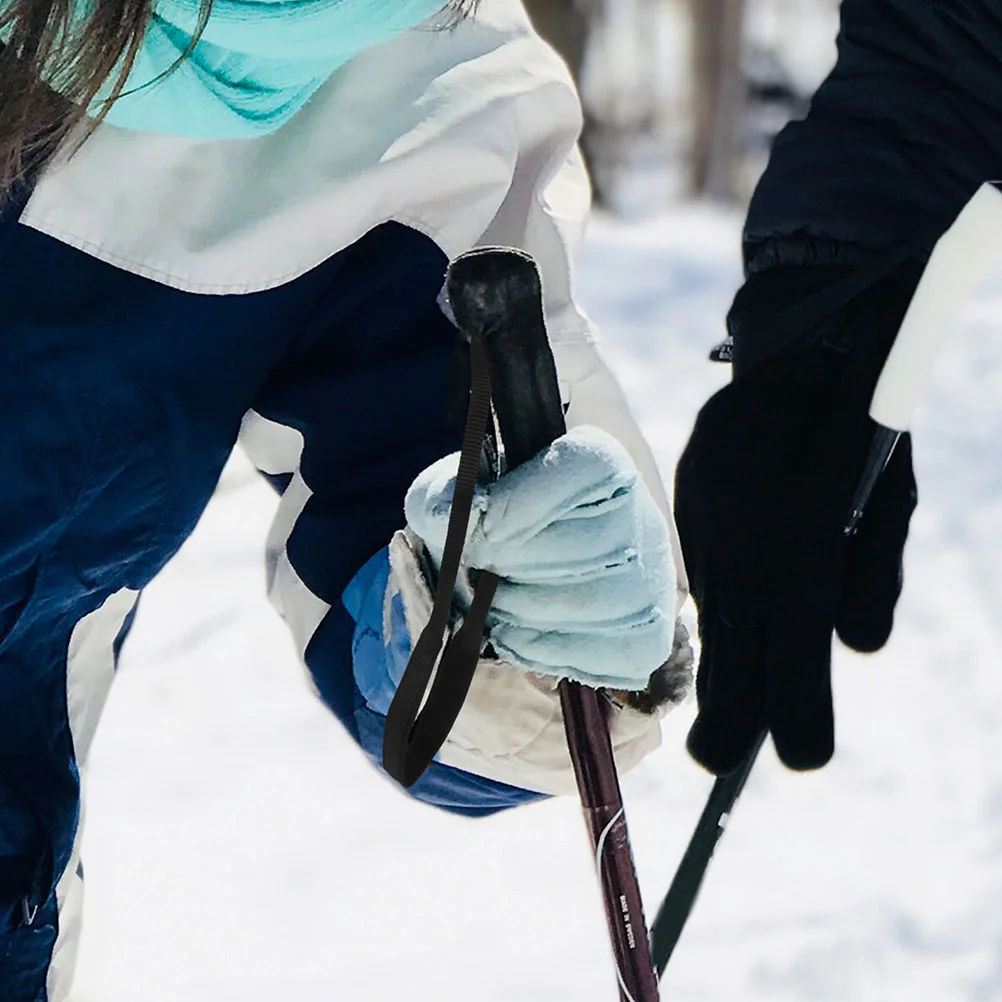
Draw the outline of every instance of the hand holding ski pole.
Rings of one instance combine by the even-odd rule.
[[[810,323],[787,303],[816,296],[816,269],[784,269],[751,277],[735,302],[735,379],[704,406],[677,470],[676,515],[694,597],[699,608],[702,652],[697,688],[701,708],[688,740],[693,755],[718,776],[738,768],[761,730],[769,729],[781,760],[793,769],[817,768],[830,759],[834,746],[830,669],[832,633],[853,649],[868,652],[881,648],[889,636],[901,583],[901,558],[916,495],[907,436],[888,459],[892,438],[881,434],[864,487],[872,490],[865,519],[855,516],[852,534],[844,533],[874,434],[874,421],[900,433],[906,427],[940,338],[956,325],[957,314],[1000,236],[998,191],[986,185],[935,248],[921,280],[903,255],[897,269],[831,303]],[[813,346],[803,347],[805,323]],[[784,316],[793,333],[781,333]],[[847,279],[834,276],[833,289]]]
[[[554,365],[544,327],[538,274],[531,259],[513,252],[483,252],[462,258],[451,266],[449,297],[462,329],[490,331],[486,344],[491,371],[494,401],[508,468],[516,468],[566,431]],[[652,1002],[658,998],[639,889],[636,878],[601,694],[592,689],[565,679],[560,688],[570,752],[575,768],[585,816],[592,836],[614,952],[621,996],[624,1002]]]
[[[675,628],[676,580],[668,525],[625,447],[601,428],[583,425],[562,433],[493,482],[478,484],[465,536],[464,567],[490,570],[500,578],[488,618],[490,644],[498,659],[542,675],[573,679],[592,687],[606,686],[619,691],[644,691],[654,670],[670,658]],[[448,533],[457,465],[455,454],[431,465],[416,478],[406,496],[405,511],[409,530],[423,541],[434,564],[441,564]],[[485,347],[493,372],[512,358],[508,351],[495,361],[491,338]]]
[[[901,586],[901,559],[916,496],[908,441],[903,442],[883,476],[861,529],[847,544],[844,529],[872,432],[866,411],[875,381],[855,359],[823,346],[767,361],[738,377],[704,406],[677,470],[675,512],[692,593],[698,609],[701,652],[697,680],[699,712],[688,737],[689,750],[708,770],[721,777],[738,769],[763,731],[770,731],[779,758],[792,769],[814,769],[826,764],[835,749],[831,685],[832,633],[859,651],[881,648],[890,633]],[[903,314],[909,289],[894,285],[874,308],[872,322],[890,330]]]
[[[871,442],[847,510],[842,517],[842,538],[848,540],[847,581],[855,577],[855,590],[844,596],[823,638],[829,643],[833,626],[851,645],[863,650],[881,647],[891,627],[891,612],[901,585],[893,586],[891,558],[899,560],[910,510],[905,492],[911,481],[910,442],[905,434],[941,343],[956,328],[962,308],[988,269],[1002,257],[1002,193],[987,183],[979,190],[937,244],[922,275],[882,369],[869,406]],[[721,756],[710,738],[697,732],[689,738],[697,758],[724,774],[717,780],[671,887],[652,927],[652,951],[659,975],[663,973],[683,929],[726,821],[751,771],[767,732],[763,725],[757,732],[746,726],[741,729],[742,738]],[[821,686],[822,751],[829,745],[830,695],[827,680],[827,657],[820,649],[812,653],[825,663],[825,685]],[[772,723],[768,715],[769,700],[782,699],[783,693],[775,692],[765,701],[752,701],[752,720]],[[869,630],[854,635],[865,642],[852,644],[854,616],[857,628],[876,612]],[[792,477],[776,484],[779,491],[803,486],[795,470]],[[743,760],[734,768],[733,759],[749,732],[751,742]],[[750,665],[752,671],[763,655],[752,651]],[[712,600],[700,612],[709,619],[714,608]],[[776,742],[782,758],[791,749]],[[776,387],[775,399],[781,400],[782,387]],[[804,651],[804,661],[809,663],[812,651]]]
[[[446,645],[425,705],[418,710],[434,659],[413,656],[388,717],[384,760],[390,773],[412,782],[443,743],[461,708],[479,653],[480,636],[490,614],[492,647],[516,664],[564,678],[558,685],[569,749],[595,850],[623,1002],[655,1002],[657,989],[609,735],[607,699],[594,686],[608,681],[622,688],[643,688],[649,675],[670,655],[674,622],[674,584],[666,525],[622,447],[598,429],[578,429],[567,435],[554,365],[545,330],[539,276],[532,258],[514,250],[486,249],[461,256],[451,267],[446,287],[458,327],[471,338],[473,384],[463,454],[433,466],[418,478],[407,497],[408,524],[426,544],[439,573],[437,605],[449,608],[460,554],[465,545],[467,566],[491,569],[471,572],[476,587],[461,629]],[[492,400],[504,453],[505,477],[478,487],[473,482],[486,421],[485,400]],[[443,631],[434,615],[417,646],[437,655]],[[573,675],[591,683],[585,686],[569,680]],[[495,460],[490,479],[502,471]]]

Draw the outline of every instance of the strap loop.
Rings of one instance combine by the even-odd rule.
[[[458,577],[491,407],[491,384],[483,340],[477,335],[470,340],[471,372],[471,392],[451,511],[431,616],[417,641],[387,715],[383,749],[384,770],[405,787],[411,787],[428,767],[451,731],[469,691],[478,662],[488,613],[500,578],[487,570],[479,573],[471,605],[458,632],[442,646],[448,629],[456,581]]]

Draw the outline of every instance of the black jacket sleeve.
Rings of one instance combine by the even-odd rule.
[[[778,138],[767,170],[754,196],[745,231],[746,264],[750,273],[783,263],[857,263],[896,245],[917,240],[929,244],[945,230],[982,182],[1002,178],[1002,4],[996,0],[843,0],[837,66],[816,93],[806,120],[789,125]]]
[[[983,182],[1002,178],[1002,2],[998,0],[842,0],[837,66],[816,93],[805,121],[791,123],[777,138],[770,162],[752,200],[743,236],[747,283],[739,293],[728,321],[738,370],[766,357],[830,338],[832,330],[845,330],[837,315],[886,290],[889,281],[904,287],[906,304],[932,246]],[[871,363],[880,362],[894,332],[875,332],[881,345],[863,345]]]

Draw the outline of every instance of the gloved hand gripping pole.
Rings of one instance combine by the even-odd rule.
[[[1002,259],[1002,194],[993,184],[984,184],[936,243],[876,385],[869,413],[875,427],[870,448],[844,527],[845,535],[855,533],[871,494],[901,435],[908,429],[942,342],[957,328],[963,308],[988,271]],[[760,734],[745,760],[735,772],[717,779],[672,884],[652,927],[652,952],[659,977],[663,973],[687,921],[707,869],[728,818],[750,774],[767,734]]]
[[[555,365],[546,334],[539,273],[533,259],[522,251],[487,247],[460,256],[449,267],[446,290],[456,323],[471,343],[472,390],[457,483],[435,603],[437,612],[420,638],[387,718],[383,763],[390,774],[408,786],[417,780],[444,742],[461,709],[477,664],[484,624],[497,583],[495,574],[478,572],[474,600],[459,632],[446,644],[435,671],[435,661],[441,649],[468,517],[491,399],[504,452],[504,468],[509,471],[534,456],[566,431]],[[656,1002],[659,996],[607,723],[608,699],[602,692],[563,679],[558,685],[568,745],[592,842],[616,964],[620,1002]],[[435,676],[425,700],[425,689]]]

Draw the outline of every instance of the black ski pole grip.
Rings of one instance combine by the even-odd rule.
[[[458,257],[450,267],[445,288],[458,328],[469,336],[482,338],[487,357],[493,403],[505,456],[505,468],[511,470],[525,462],[567,431],[555,365],[546,334],[539,274],[533,257],[514,249],[483,248]]]

